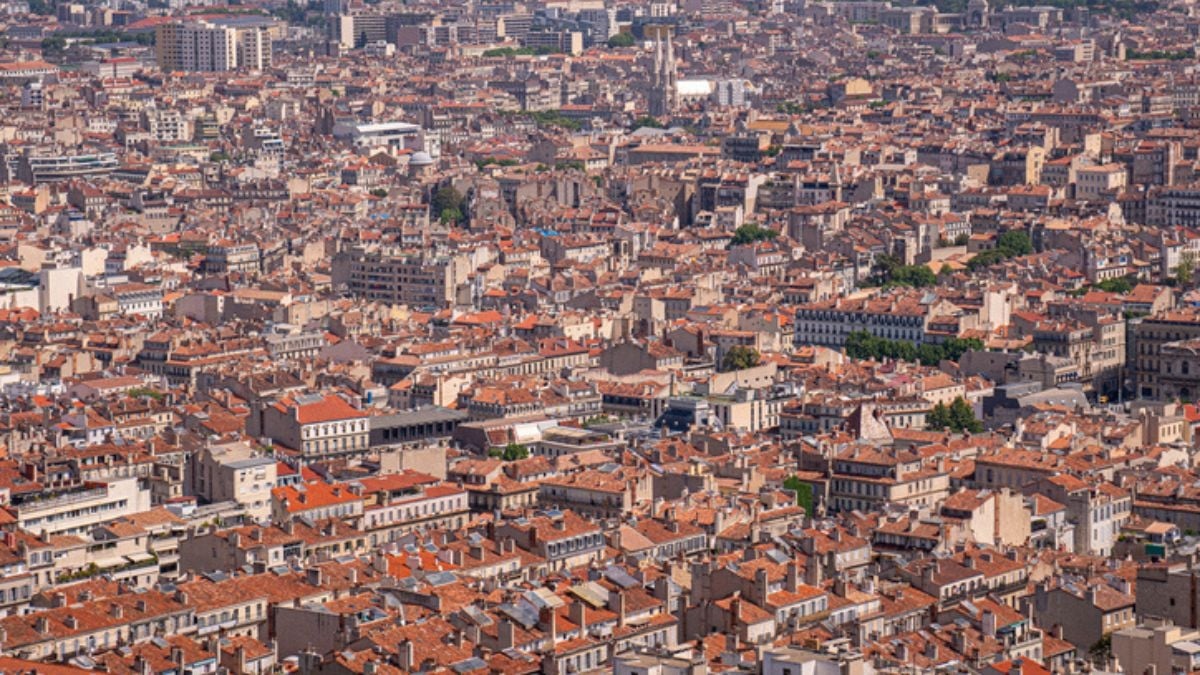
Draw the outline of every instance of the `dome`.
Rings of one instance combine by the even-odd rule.
[[[426,166],[434,164],[434,160],[430,154],[424,151],[417,151],[411,157],[408,163],[412,166]]]

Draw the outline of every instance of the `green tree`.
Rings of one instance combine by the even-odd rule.
[[[805,514],[811,516],[813,513],[813,491],[812,486],[804,482],[794,475],[787,478],[783,483],[784,488],[792,491],[796,496],[796,503],[804,509]]]
[[[952,338],[940,344],[923,343],[919,346],[909,341],[878,338],[865,331],[855,331],[847,336],[844,348],[846,355],[854,359],[892,359],[908,361],[917,361],[926,366],[936,366],[943,360],[958,361],[966,351],[984,349],[982,341],[975,338],[964,339]]]
[[[1196,261],[1193,253],[1184,253],[1179,263],[1174,270],[1174,279],[1177,285],[1184,287],[1190,286],[1193,280],[1195,265]]]
[[[369,194],[375,197],[380,198],[384,198],[388,196],[388,191],[383,188],[376,188],[371,190]]]
[[[779,235],[778,231],[760,226],[755,223],[747,223],[737,228],[735,231],[731,241],[731,245],[743,245],[755,242],[774,239]]]
[[[1111,657],[1111,634],[1106,634],[1088,649],[1088,654],[1095,665],[1103,666],[1108,663]]]
[[[1095,288],[1102,291],[1118,294],[1126,294],[1130,292],[1136,284],[1136,277],[1126,276],[1122,277],[1106,279],[1094,285]]]
[[[521,444],[510,442],[505,447],[502,454],[503,461],[514,461],[528,458],[530,453],[527,447]]]
[[[943,430],[950,426],[951,422],[950,411],[944,403],[938,402],[927,416],[926,421],[926,428],[932,430]]]
[[[619,48],[632,46],[635,42],[635,40],[632,34],[622,32],[610,37],[607,43],[609,48]]]
[[[893,270],[887,285],[912,287],[919,288],[937,285],[937,277],[929,267],[922,265],[906,265]]]
[[[1001,251],[1008,258],[1031,254],[1033,250],[1032,242],[1027,232],[1019,230],[1009,230],[1002,234],[997,241],[997,250]]]
[[[761,356],[756,349],[739,345],[735,345],[728,350],[722,359],[721,368],[722,371],[728,371],[741,370],[754,367],[760,364]]]
[[[963,397],[960,396],[955,399],[949,408],[950,422],[950,426],[954,431],[961,432],[979,433],[983,431],[982,423],[975,416],[973,410]]]
[[[453,223],[460,222],[463,218],[464,197],[452,186],[446,186],[439,189],[434,195],[430,204],[431,213],[436,213],[441,221],[445,223]]]
[[[648,128],[664,128],[664,125],[655,117],[648,115],[643,115],[635,120],[633,124],[634,129],[645,127]]]

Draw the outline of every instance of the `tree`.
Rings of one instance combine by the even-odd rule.
[[[510,442],[505,447],[502,454],[503,461],[514,461],[527,458],[529,457],[529,452],[526,446],[514,442]]]
[[[503,448],[494,448],[488,452],[490,457],[501,459],[507,462],[520,460],[529,457],[529,452],[527,447],[521,444],[514,442],[510,442]]]
[[[1088,653],[1094,664],[1102,667],[1106,665],[1110,659],[1111,655],[1111,635],[1107,634],[1090,647]]]
[[[1019,230],[1009,230],[1002,234],[997,240],[996,248],[979,253],[968,262],[968,268],[972,271],[998,263],[1019,256],[1031,254],[1033,250],[1032,242],[1027,232]]]
[[[760,241],[773,239],[777,237],[779,233],[775,230],[762,227],[755,223],[748,223],[736,228],[730,245],[743,245]]]
[[[953,401],[949,409],[951,423],[950,425],[953,430],[960,432],[979,433],[983,431],[982,423],[975,416],[973,410],[963,397],[959,396]]]
[[[796,496],[796,503],[803,508],[806,515],[811,516],[813,513],[813,491],[812,486],[802,481],[796,476],[789,476],[783,483],[784,488],[792,491]]]
[[[375,188],[370,191],[371,195],[378,198],[386,198],[388,195],[388,191],[383,188]]]
[[[997,239],[997,249],[1010,258],[1022,255],[1027,255],[1033,252],[1033,248],[1031,240],[1027,232],[1019,230],[1008,230]]]
[[[1193,280],[1195,265],[1195,256],[1191,253],[1185,253],[1174,270],[1174,279],[1177,285],[1183,287],[1190,286]]]
[[[876,337],[865,331],[856,331],[848,335],[844,348],[847,356],[856,359],[892,359],[908,361],[918,361],[925,366],[937,366],[942,360],[959,361],[965,352],[972,350],[981,350],[984,346],[981,340],[974,338],[963,339],[951,338],[940,344],[924,343],[918,346],[911,342],[903,340],[890,340]]]
[[[454,223],[462,220],[464,200],[463,196],[453,186],[446,186],[439,189],[434,195],[430,204],[431,213],[436,213],[441,221],[445,223]]]
[[[656,128],[660,129],[665,127],[656,117],[648,115],[643,115],[635,120],[633,126],[634,129],[645,127],[648,128]]]
[[[937,285],[937,277],[929,267],[922,265],[906,265],[893,270],[887,285],[912,287],[918,288]]]
[[[756,349],[739,345],[735,345],[723,356],[721,367],[722,371],[728,371],[741,370],[754,367],[760,364],[761,356]]]
[[[932,430],[945,430],[950,424],[950,413],[947,407],[944,403],[938,402],[927,416],[926,421],[926,428]]]
[[[615,48],[628,47],[632,46],[635,42],[633,35],[628,33],[618,33],[610,37],[607,44],[611,48]]]
[[[1133,289],[1136,283],[1136,277],[1125,276],[1127,277],[1122,277],[1106,279],[1096,284],[1095,288],[1106,292],[1118,294],[1127,294]]]
[[[982,423],[976,418],[970,405],[962,397],[958,397],[948,406],[940,402],[936,404],[926,418],[926,428],[933,430],[949,430],[956,433],[966,432],[973,433],[979,433],[983,431]]]

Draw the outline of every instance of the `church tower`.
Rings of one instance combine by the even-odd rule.
[[[655,31],[653,79],[649,97],[649,114],[657,118],[668,117],[674,112],[677,105],[677,79],[676,60],[673,47],[670,27],[660,25]]]

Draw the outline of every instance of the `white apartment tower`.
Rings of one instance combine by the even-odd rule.
[[[156,50],[159,66],[163,71],[210,72],[244,69],[249,70],[263,70],[271,65],[271,45],[269,35],[259,27],[237,28],[203,20],[196,21],[174,22],[159,26],[156,31]]]

